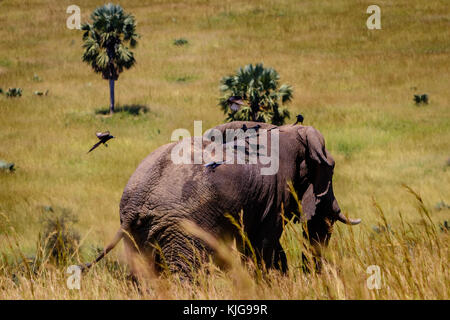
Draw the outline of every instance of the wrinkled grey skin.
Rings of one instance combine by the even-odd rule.
[[[301,201],[311,243],[317,248],[328,243],[332,232],[334,222],[338,220],[350,224],[360,223],[343,216],[333,192],[332,179],[335,162],[325,147],[323,136],[313,127],[298,125],[286,125],[279,127],[280,158],[278,173],[273,175],[260,175],[261,164],[223,164],[214,169],[207,168],[202,164],[174,164],[171,160],[171,150],[178,142],[165,145],[152,152],[137,168],[125,188],[120,205],[120,228],[114,240],[96,260],[100,260],[123,236],[127,252],[136,253],[137,249],[128,235],[133,237],[140,252],[149,257],[148,262],[157,262],[153,266],[157,269],[162,262],[166,263],[170,270],[188,275],[200,262],[194,248],[205,255],[213,252],[201,240],[190,235],[179,224],[184,219],[190,220],[217,238],[235,237],[239,240],[237,230],[223,214],[230,212],[237,220],[242,209],[245,230],[261,262],[268,268],[287,270],[286,256],[279,241],[282,233],[282,207],[287,218],[292,217],[292,213],[298,212],[298,207],[289,190],[287,182],[291,181]],[[232,122],[215,127],[223,132],[228,128],[239,129],[244,123],[249,127],[259,124],[263,130],[275,127],[269,124],[250,122]],[[154,250],[156,243],[161,250]]]

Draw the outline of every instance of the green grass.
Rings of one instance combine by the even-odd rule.
[[[119,226],[118,206],[124,185],[142,159],[159,146],[169,142],[172,131],[177,128],[193,129],[193,120],[203,120],[203,130],[222,123],[225,118],[218,106],[220,78],[247,64],[262,62],[278,71],[282,82],[294,86],[294,98],[289,107],[292,115],[303,113],[306,124],[317,128],[324,134],[328,148],[336,160],[334,187],[340,205],[350,216],[363,218],[363,225],[352,228],[356,243],[355,252],[351,251],[351,232],[342,226],[333,235],[329,251],[341,273],[332,277],[334,271],[309,279],[297,271],[298,255],[290,255],[291,274],[287,279],[273,276],[276,286],[259,286],[244,276],[248,288],[230,287],[232,276],[219,273],[210,284],[197,291],[196,298],[228,297],[293,298],[449,298],[449,281],[448,266],[448,235],[439,231],[433,241],[441,244],[441,255],[426,241],[429,230],[422,226],[415,202],[400,184],[405,183],[420,194],[435,226],[449,218],[450,209],[434,210],[436,202],[450,203],[450,168],[446,163],[450,155],[449,60],[450,14],[446,1],[379,1],[383,29],[370,31],[365,27],[367,1],[228,1],[128,1],[124,8],[135,15],[142,37],[136,50],[137,67],[123,73],[116,84],[116,101],[119,106],[146,106],[149,111],[138,115],[124,111],[109,118],[95,112],[108,108],[108,84],[82,62],[81,31],[66,29],[66,10],[71,1],[53,2],[42,0],[16,1],[0,1],[0,88],[19,87],[23,89],[23,97],[10,99],[0,94],[0,159],[16,163],[16,173],[0,173],[0,211],[10,222],[0,216],[0,251],[10,260],[19,249],[25,255],[33,255],[42,229],[42,206],[50,205],[69,209],[79,220],[74,226],[85,240],[81,253],[81,260],[91,259],[95,252],[88,248],[106,245]],[[47,271],[36,283],[35,298],[140,298],[117,271],[109,271],[103,263],[90,273],[81,292],[67,291],[63,271]],[[400,232],[399,211],[418,244],[418,261],[412,272],[419,276],[419,288],[412,283],[412,277],[397,279],[411,265],[393,252],[381,253],[383,246],[390,246],[383,236],[369,240],[370,229],[380,220],[372,199],[381,205],[390,223]],[[31,298],[26,276],[19,286],[10,283],[11,267],[3,262],[0,267],[0,289],[0,298]],[[388,287],[376,293],[365,290],[365,265],[379,264],[387,275]],[[178,286],[176,281],[155,280],[159,289],[146,298],[187,298],[193,293]],[[89,155],[85,154],[96,141],[97,130],[109,130],[117,138]],[[84,22],[100,2],[78,1]],[[430,101],[426,106],[417,107],[411,98],[418,93],[428,93]],[[299,252],[291,230],[284,237],[288,252]],[[123,259],[120,247],[111,253],[110,262]],[[173,39],[190,39],[187,46],[173,46]],[[308,280],[316,284],[309,290],[296,289],[290,283],[305,287]],[[18,247],[7,245],[7,235],[17,237]],[[48,96],[36,97],[32,92],[48,90]],[[41,78],[41,82],[32,81],[35,73]],[[390,269],[402,265],[397,273]],[[371,254],[369,246],[378,246]]]

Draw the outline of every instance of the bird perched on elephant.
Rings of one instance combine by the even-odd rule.
[[[256,253],[258,261],[267,268],[275,268],[285,272],[288,268],[286,256],[280,242],[283,229],[283,212],[290,219],[298,212],[298,204],[288,186],[290,182],[302,204],[302,219],[307,222],[307,232],[312,246],[316,248],[327,245],[336,221],[352,225],[361,221],[347,218],[342,212],[334,195],[332,181],[335,162],[326,148],[322,134],[314,127],[299,125],[286,125],[278,127],[263,123],[235,121],[213,128],[225,137],[228,131],[259,125],[258,136],[267,131],[267,153],[275,153],[273,141],[278,142],[278,170],[271,174],[262,174],[260,170],[268,164],[259,160],[255,163],[240,163],[226,161],[212,170],[203,164],[218,160],[213,158],[203,159],[203,163],[174,163],[172,156],[175,148],[179,148],[183,140],[162,146],[145,158],[130,178],[124,190],[120,204],[120,228],[114,239],[94,262],[98,261],[123,238],[126,250],[130,257],[139,252],[148,258],[148,263],[158,270],[158,266],[164,262],[171,271],[189,276],[190,272],[201,264],[198,253],[203,253],[202,258],[215,253],[201,240],[191,235],[181,227],[183,221],[188,220],[218,239],[234,237],[239,241],[239,232],[225,215],[229,214],[237,218],[242,212],[244,230]],[[208,147],[212,142],[204,139],[200,147]],[[189,144],[195,145],[194,138],[185,138]]]

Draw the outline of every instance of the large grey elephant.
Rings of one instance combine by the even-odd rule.
[[[317,248],[328,244],[335,220],[352,225],[361,222],[344,216],[333,193],[332,179],[335,162],[325,147],[325,142],[321,133],[313,127],[298,125],[286,125],[278,127],[269,124],[241,121],[228,123],[214,127],[226,137],[227,129],[251,128],[257,126],[256,136],[264,131],[268,136],[266,145],[259,146],[256,152],[265,151],[270,154],[273,148],[271,134],[278,134],[279,152],[278,171],[272,174],[261,174],[261,169],[267,165],[259,162],[252,164],[213,161],[206,165],[208,158],[199,164],[174,164],[172,151],[183,142],[176,142],[162,146],[150,154],[139,166],[126,185],[120,204],[120,228],[112,242],[94,262],[98,261],[123,238],[126,249],[131,254],[139,251],[157,268],[164,263],[172,271],[187,275],[200,263],[198,253],[214,254],[205,242],[189,234],[181,225],[182,220],[189,220],[217,238],[234,237],[239,238],[237,229],[224,214],[228,213],[237,218],[241,212],[244,229],[260,262],[268,268],[274,268],[286,271],[288,267],[286,256],[280,243],[280,238],[283,230],[282,211],[289,218],[298,213],[298,206],[287,184],[291,182],[301,202],[303,217],[307,222],[307,230],[311,244]],[[251,152],[249,145],[250,138],[246,137],[244,153],[248,156]],[[206,148],[212,142],[205,141],[199,145]],[[224,148],[234,143],[223,141]],[[193,146],[195,139],[188,139]],[[239,152],[238,147],[234,147],[235,153]]]

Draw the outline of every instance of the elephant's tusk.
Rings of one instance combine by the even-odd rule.
[[[339,212],[337,220],[338,220],[343,223],[351,225],[356,225],[360,223],[361,221],[361,219],[352,219],[348,218],[341,212]]]

